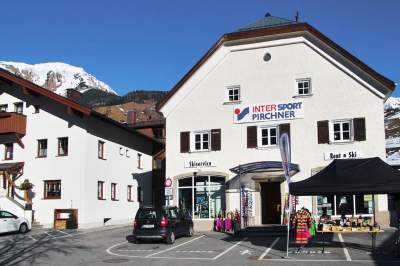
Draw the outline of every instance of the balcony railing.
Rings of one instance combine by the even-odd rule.
[[[26,133],[26,116],[22,114],[17,113],[1,112],[0,113],[0,134],[16,133],[17,134],[23,137]]]

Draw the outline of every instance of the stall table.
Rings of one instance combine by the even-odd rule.
[[[324,234],[329,233],[335,234],[336,233],[344,234],[353,233],[366,233],[371,234],[372,245],[371,243],[372,250],[374,250],[376,246],[376,238],[378,233],[382,233],[385,231],[380,229],[378,230],[360,231],[350,231],[332,230],[317,230],[317,233],[321,233],[322,235],[323,248],[322,253],[324,253],[325,249],[325,238]]]

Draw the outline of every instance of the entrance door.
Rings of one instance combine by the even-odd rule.
[[[281,201],[280,182],[268,182],[266,183],[261,183],[261,196],[262,218],[262,224],[281,224]]]

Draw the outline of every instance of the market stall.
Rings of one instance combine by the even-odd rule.
[[[340,218],[333,218],[325,213],[319,218],[317,231],[323,234],[330,233],[367,233],[372,235],[372,248],[375,248],[376,237],[378,233],[383,232],[376,223],[375,218],[375,208],[374,195],[379,194],[400,193],[400,172],[387,164],[379,158],[375,158],[335,160],[321,171],[305,180],[291,183],[289,193],[296,196],[327,195],[344,194],[348,193],[353,194],[372,194],[372,199],[373,217],[347,217],[343,213]]]

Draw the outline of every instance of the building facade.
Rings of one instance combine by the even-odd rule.
[[[46,227],[52,227],[64,220],[73,227],[83,228],[131,222],[140,204],[151,203],[152,171],[153,160],[152,155],[163,145],[138,132],[111,120],[96,112],[67,98],[55,94],[18,77],[0,69],[0,104],[1,108],[0,119],[0,154],[2,161],[0,165],[2,172],[0,176],[0,208],[11,211],[19,216],[24,216]],[[26,178],[34,187],[27,192],[32,200],[27,199],[21,187]]]
[[[308,24],[290,21],[268,15],[264,18],[235,32],[223,35],[214,45],[171,91],[157,107],[166,117],[166,177],[173,179],[172,203],[189,210],[192,214],[197,226],[211,229],[213,220],[220,211],[234,211],[242,208],[242,215],[246,215],[248,225],[283,224],[283,207],[288,194],[288,186],[282,171],[279,139],[282,133],[287,133],[290,137],[293,172],[292,181],[299,181],[307,178],[329,164],[335,158],[355,158],[378,157],[385,159],[385,143],[383,103],[394,88],[394,83],[374,71]],[[347,215],[373,215],[372,195],[339,195],[326,197],[322,195],[317,197],[300,197],[294,202],[298,208],[305,206],[316,215],[321,215],[322,207],[327,208],[328,215],[340,215],[339,209]],[[377,195],[375,203],[378,222],[384,225],[388,223],[387,195]],[[250,173],[238,173],[241,168],[256,169]]]

